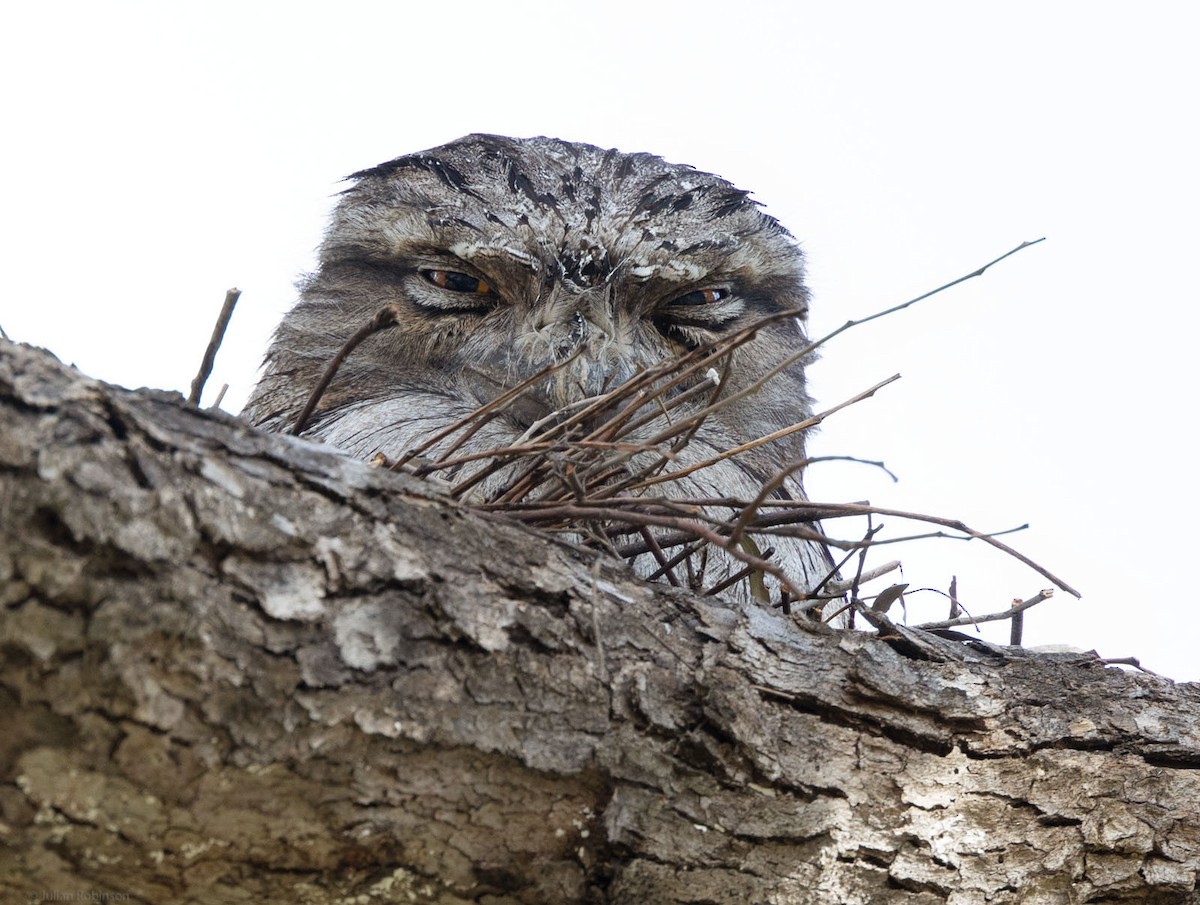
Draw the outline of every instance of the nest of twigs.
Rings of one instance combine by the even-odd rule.
[[[508,447],[462,455],[457,450],[485,424],[571,362],[569,358],[540,372],[427,440],[391,466],[410,469],[419,475],[445,475],[452,494],[479,511],[498,514],[610,553],[631,562],[650,554],[657,563],[649,577],[714,595],[746,580],[754,597],[789,609],[798,599],[817,605],[842,593],[829,587],[838,574],[833,567],[815,588],[803,589],[749,536],[791,536],[818,543],[826,541],[817,522],[827,510],[804,500],[780,500],[772,498],[787,476],[802,469],[808,462],[797,462],[767,481],[753,499],[689,497],[686,493],[671,492],[668,486],[744,452],[819,423],[829,411],[683,466],[679,457],[709,418],[757,390],[809,350],[801,350],[752,386],[734,393],[726,393],[731,354],[774,318],[766,318],[726,338],[644,371],[628,381],[549,416],[532,425],[520,441]],[[744,564],[740,571],[711,582],[703,570],[711,546]],[[499,473],[505,476],[502,489],[477,497],[471,492]],[[765,575],[779,581],[778,599],[770,601]],[[437,458],[422,459],[424,452],[439,446]]]
[[[991,263],[917,298],[844,325],[800,349],[757,382],[736,392],[726,393],[730,356],[777,316],[766,318],[716,342],[644,371],[628,381],[538,421],[517,442],[502,448],[466,453],[462,449],[471,437],[570,362],[559,362],[511,388],[394,461],[381,458],[375,463],[443,480],[452,495],[478,511],[511,519],[630,561],[651,555],[656,565],[647,577],[716,595],[740,582],[747,582],[753,597],[787,612],[833,618],[846,611],[862,613],[874,625],[909,586],[895,583],[869,593],[862,586],[898,568],[896,561],[869,567],[866,554],[875,545],[928,537],[976,538],[1019,560],[1066,592],[1079,596],[1070,586],[990,534],[975,531],[958,520],[871,506],[868,502],[826,503],[780,498],[776,492],[786,480],[819,459],[793,462],[765,482],[754,498],[690,498],[667,492],[669,484],[792,433],[812,428],[839,410],[867,398],[899,376],[889,377],[847,400],[777,431],[682,466],[679,456],[708,418],[760,389],[768,381],[845,330],[896,311],[982,273],[997,262],[1033,243],[1024,243]],[[760,543],[773,537],[790,537],[823,544],[831,551],[829,572],[812,587],[803,587],[772,559],[773,548]],[[396,310],[385,306],[348,341],[329,365],[292,431],[301,433],[341,364],[366,337],[396,324]],[[1019,643],[1021,612],[1053,594],[1048,589],[993,614],[965,615],[951,583],[949,619],[917,627],[934,630],[1000,619],[1013,620],[1013,643]],[[880,514],[934,526],[934,530],[881,541],[871,518]],[[740,570],[711,581],[694,565],[715,549],[741,564]],[[849,538],[826,535],[822,526],[850,517],[867,520],[865,533]]]

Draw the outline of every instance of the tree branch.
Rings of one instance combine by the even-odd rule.
[[[1,890],[11,898],[124,894],[137,902],[408,901],[422,903],[827,903],[1188,902],[1200,867],[1200,688],[1107,668],[1092,655],[1044,654],[939,638],[873,617],[881,634],[846,633],[632,578],[617,561],[466,510],[430,483],[363,464],[301,439],[260,434],[225,414],[193,410],[172,394],[127,391],[90,381],[36,350],[0,344],[0,713]]]

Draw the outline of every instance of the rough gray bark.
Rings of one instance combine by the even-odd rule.
[[[794,625],[783,617],[632,581],[618,565],[458,508],[425,483],[381,472],[314,445],[254,432],[231,417],[188,410],[175,395],[110,388],[62,367],[47,353],[0,343],[0,726],[0,892],[35,897],[120,893],[140,902],[699,903],[1192,903],[1200,859],[1200,688],[1105,668],[1090,656],[1038,655],[899,632],[891,639]]]

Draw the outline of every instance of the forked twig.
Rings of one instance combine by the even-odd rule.
[[[975,625],[986,622],[1007,620],[1039,603],[1052,597],[1054,593],[1054,589],[1044,589],[1029,599],[1022,601],[1015,601],[1011,607],[1005,611],[976,617],[966,616],[919,624],[915,628],[929,631],[938,630],[964,625]]]

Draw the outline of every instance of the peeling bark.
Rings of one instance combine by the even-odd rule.
[[[227,415],[190,411],[174,394],[116,389],[85,378],[40,351],[0,343],[0,889],[10,898],[117,894],[135,902],[702,903],[1179,903],[1200,901],[1200,688],[1103,667],[1092,655],[1042,655],[898,630],[891,638],[840,632],[634,580],[616,563],[459,508],[429,484],[379,471],[311,443],[257,433]]]

